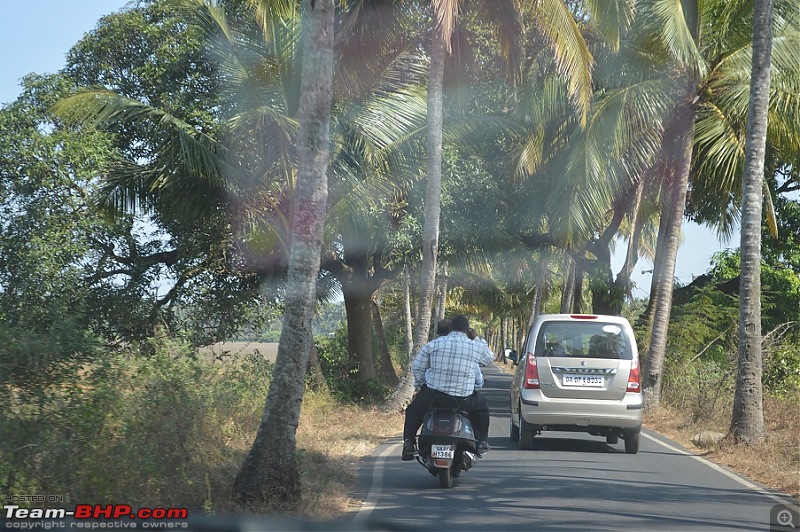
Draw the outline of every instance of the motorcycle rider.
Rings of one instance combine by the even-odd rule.
[[[450,334],[438,337],[421,348],[412,365],[417,393],[406,409],[404,430],[403,461],[413,460],[416,453],[416,434],[433,399],[438,396],[447,395],[454,397],[462,410],[468,413],[473,426],[478,443],[477,450],[479,454],[488,451],[489,408],[485,397],[475,390],[476,368],[480,363],[487,364],[493,363],[493,358],[489,350],[479,343],[468,339],[469,322],[466,317],[460,315],[453,318]]]
[[[446,336],[451,332],[451,328],[452,320],[449,318],[443,318],[437,323],[436,332],[437,337]],[[475,389],[479,389],[483,388],[485,382],[484,377],[480,368],[480,365],[475,365]],[[476,335],[474,329],[470,328],[467,334],[471,340],[475,340]],[[426,383],[429,378],[431,369],[429,366],[426,371]],[[419,390],[415,390],[416,393]],[[488,348],[488,343],[486,347]]]
[[[488,350],[491,357],[494,361],[495,356],[489,347],[487,341],[482,337],[478,336],[476,330],[470,327],[467,332],[467,335],[469,339],[475,342],[482,344],[486,350]]]

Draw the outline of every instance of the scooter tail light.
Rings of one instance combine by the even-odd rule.
[[[533,353],[528,352],[527,355],[527,361],[523,385],[524,389],[540,389],[540,382],[537,361]]]

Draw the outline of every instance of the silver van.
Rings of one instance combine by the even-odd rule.
[[[631,455],[638,452],[642,419],[642,399],[638,351],[632,328],[627,319],[617,316],[589,315],[548,314],[538,316],[530,330],[518,360],[511,391],[511,440],[519,442],[520,449],[531,449],[533,437],[546,431],[583,432],[606,438],[607,443],[616,444],[620,438],[624,440],[625,451]]]

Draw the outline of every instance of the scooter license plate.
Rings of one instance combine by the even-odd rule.
[[[433,458],[454,459],[454,448],[449,445],[431,445],[431,457]]]

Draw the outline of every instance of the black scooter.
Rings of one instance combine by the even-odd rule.
[[[440,396],[433,399],[424,419],[418,441],[419,445],[419,452],[416,458],[431,474],[438,477],[440,488],[452,488],[453,479],[459,477],[462,471],[468,471],[481,456],[477,453],[477,444],[472,425],[466,412],[461,411],[455,398],[447,396]]]

